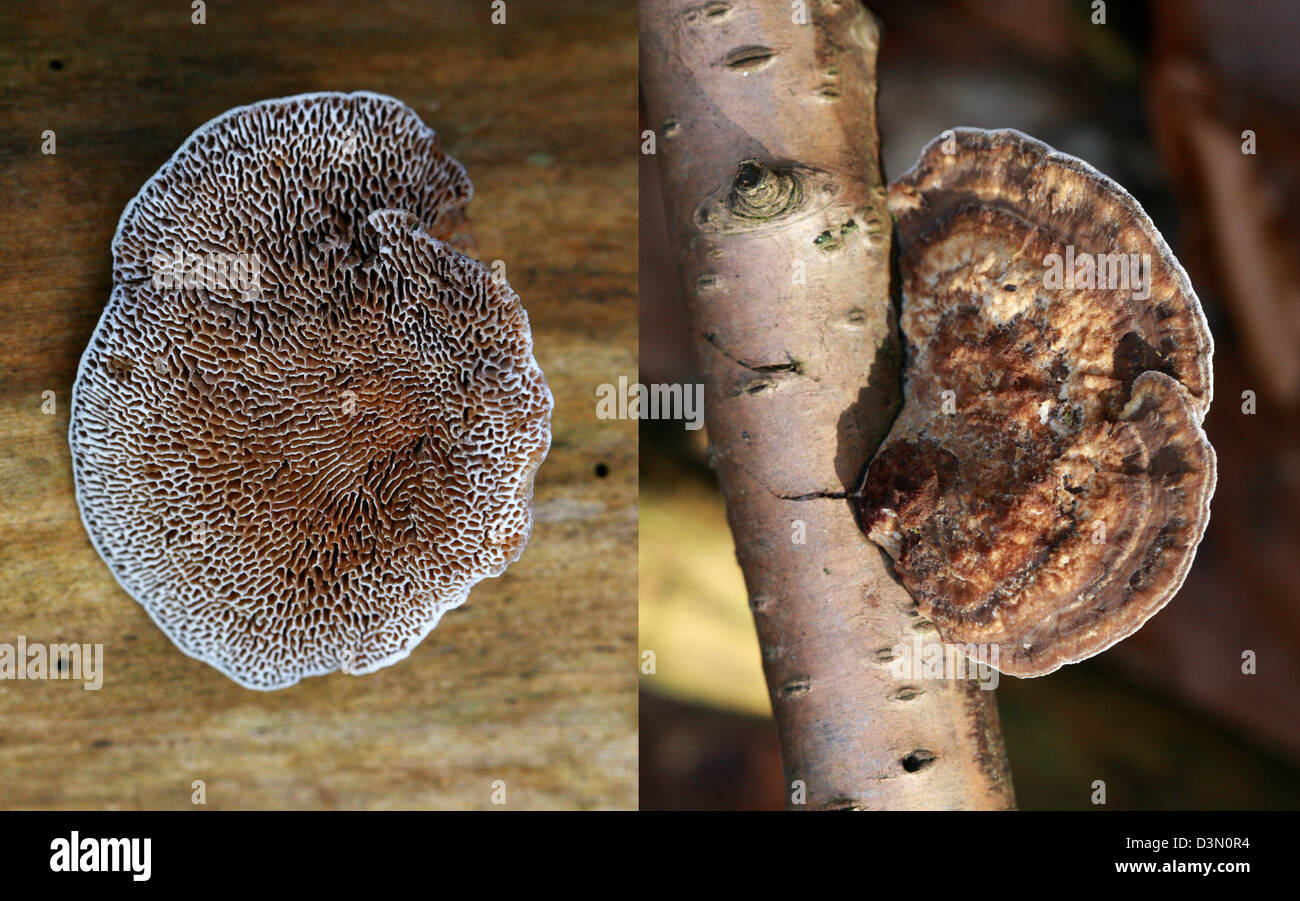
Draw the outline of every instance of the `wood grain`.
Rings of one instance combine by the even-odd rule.
[[[487,2],[208,5],[206,25],[191,25],[189,4],[14,4],[0,10],[0,179],[5,191],[0,282],[0,641],[103,643],[105,682],[97,692],[70,681],[0,681],[0,808],[190,808],[193,780],[205,781],[208,808],[491,808],[493,780],[504,780],[509,808],[632,807],[636,800],[636,423],[595,419],[594,386],[636,371],[636,7],[598,2],[509,3],[506,25],[492,25]],[[502,260],[531,317],[538,359],[556,396],[553,447],[537,478],[535,532],[523,557],[502,578],[482,583],[404,662],[363,678],[329,675],[274,693],[250,692],[177,650],[118,586],[85,537],[73,497],[67,442],[68,399],[78,360],[110,292],[110,239],[124,203],[194,129],[232,106],[307,91],[362,89],[394,95],[413,107],[468,169],[477,193],[468,211],[477,257]],[[57,155],[40,153],[45,129],[57,133]],[[44,391],[54,391],[55,413],[41,413]]]

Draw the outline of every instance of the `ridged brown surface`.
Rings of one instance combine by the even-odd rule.
[[[273,689],[337,669],[363,674],[402,659],[481,578],[498,575],[521,553],[531,528],[532,479],[549,446],[551,395],[535,361],[526,313],[505,280],[429,233],[452,229],[471,190],[462,168],[439,150],[437,138],[403,103],[374,94],[322,94],[271,101],[233,111],[199,129],[127,207],[114,242],[115,289],[80,365],[69,429],[79,504],[90,537],[122,585],[181,649],[251,688]],[[256,257],[256,283],[159,284],[158,267],[171,266],[179,254]]]
[[[915,169],[891,187],[889,201],[898,223],[903,298],[902,327],[908,354],[904,407],[866,474],[855,501],[863,529],[892,556],[900,579],[947,642],[998,645],[998,668],[1020,676],[1040,675],[1097,653],[1136,630],[1168,601],[1184,579],[1208,519],[1215,478],[1214,454],[1200,427],[1211,396],[1211,337],[1185,273],[1134,199],[1089,166],[1016,132],[959,131],[928,146]],[[1051,256],[1098,263],[1092,287],[1079,267],[1073,285],[1047,276]],[[1147,283],[1136,270],[1126,288],[1118,277],[1120,263],[1148,259]]]

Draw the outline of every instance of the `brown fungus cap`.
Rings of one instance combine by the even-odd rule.
[[[1200,426],[1211,399],[1211,338],[1196,297],[1182,268],[1138,204],[1119,186],[1089,166],[1018,132],[960,129],[929,144],[915,168],[889,188],[889,203],[897,221],[903,303],[901,321],[908,357],[903,408],[855,493],[854,507],[865,532],[893,558],[900,579],[946,643],[997,645],[996,668],[1021,677],[1041,675],[1098,653],[1140,628],[1180,588],[1206,526],[1215,482],[1215,457]]]
[[[250,688],[272,689],[335,670],[366,673],[400,660],[483,578],[498,575],[520,554],[530,534],[533,477],[549,446],[552,397],[534,359],[527,315],[506,282],[435,236],[453,228],[471,191],[464,172],[411,110],[392,99],[370,94],[322,94],[275,100],[232,111],[198,130],[126,208],[114,244],[115,289],[83,357],[74,390],[70,437],[78,501],[88,533],[119,581],[181,649]],[[190,283],[199,260],[255,258],[252,270],[208,269]]]

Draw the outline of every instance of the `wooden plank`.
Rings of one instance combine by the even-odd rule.
[[[189,808],[194,779],[206,782],[208,808],[376,808],[491,807],[492,781],[505,779],[509,807],[632,807],[636,801],[636,423],[594,418],[594,387],[636,368],[636,6],[601,2],[509,3],[506,25],[490,24],[491,4],[474,3],[208,4],[206,25],[191,25],[189,4],[13,4],[0,11],[0,120],[0,180],[5,192],[0,288],[0,642],[103,642],[105,682],[97,692],[68,681],[0,681],[0,808]],[[529,548],[504,577],[481,584],[406,661],[367,677],[318,677],[277,693],[250,692],[178,651],[118,586],[88,542],[74,506],[66,433],[69,395],[76,365],[111,289],[110,241],[123,205],[195,127],[235,105],[307,91],[361,89],[391,94],[411,104],[469,170],[477,192],[468,212],[479,258],[502,260],[531,317],[538,357],[556,397],[553,448],[537,479],[537,524]],[[40,153],[45,129],[57,133],[57,155]],[[54,391],[54,415],[41,413],[44,391]]]

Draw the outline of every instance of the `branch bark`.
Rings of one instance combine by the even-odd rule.
[[[1005,808],[1014,804],[993,696],[970,680],[899,680],[890,664],[899,645],[938,639],[890,572],[881,553],[861,535],[845,499],[897,413],[901,359],[889,286],[892,224],[881,179],[875,117],[877,24],[856,0],[808,2],[807,24],[799,23],[800,5],[757,0],[641,0],[641,78],[645,107],[655,130],[670,230],[688,300],[696,359],[705,382],[708,435],[759,637],[792,805],[808,809]]]

